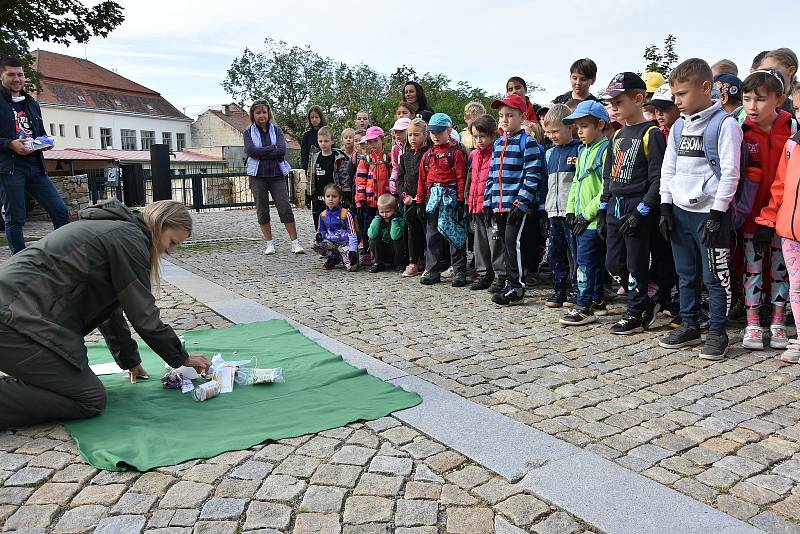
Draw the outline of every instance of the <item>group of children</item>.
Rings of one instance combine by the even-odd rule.
[[[389,151],[385,149],[383,129],[369,125],[368,113],[358,113],[356,127],[342,132],[340,149],[333,147],[333,133],[324,125],[316,130],[319,152],[310,157],[308,193],[317,231],[315,248],[326,257],[324,268],[369,266],[370,273],[392,268],[427,285],[440,282],[445,271],[452,271],[452,286],[491,291],[496,305],[512,305],[524,300],[526,266],[538,261],[546,245],[546,260],[552,272],[553,292],[544,305],[568,308],[560,323],[572,327],[590,324],[605,313],[612,279],[628,297],[624,315],[610,327],[613,334],[629,335],[652,327],[660,310],[671,314],[675,328],[658,341],[662,347],[677,348],[701,344],[701,330],[709,330],[699,357],[714,360],[724,359],[729,343],[726,328],[730,312],[742,301],[747,322],[742,344],[749,349],[763,349],[765,332],[771,347],[785,349],[781,357],[789,363],[800,360],[800,341],[787,338],[787,301],[800,313],[800,218],[795,216],[800,187],[797,119],[800,91],[795,83],[798,59],[790,49],[779,49],[758,54],[747,78],[740,80],[734,64],[726,59],[711,66],[701,59],[688,59],[675,68],[666,81],[660,74],[624,72],[614,76],[598,99],[588,92],[596,77],[596,65],[590,59],[577,60],[571,67],[572,90],[544,108],[530,103],[522,78],[509,78],[506,97],[491,102],[499,121],[477,101],[465,106],[466,129],[458,134],[449,115],[434,112],[427,120],[404,101],[398,108]],[[759,312],[766,293],[772,307],[768,328],[762,328]],[[467,244],[473,252],[474,269],[467,271]],[[707,293],[707,321],[701,303]]]

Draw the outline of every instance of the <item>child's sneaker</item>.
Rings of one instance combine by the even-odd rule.
[[[611,327],[611,332],[615,334],[626,335],[643,332],[644,330],[644,325],[642,319],[626,312],[622,319],[621,319]]]
[[[432,285],[440,282],[441,278],[439,273],[434,273],[427,271],[421,276],[421,285]]]
[[[785,325],[777,324],[772,324],[770,327],[770,332],[771,336],[770,343],[770,347],[774,349],[787,349],[789,342]]]
[[[555,292],[545,301],[544,305],[549,308],[555,308],[562,307],[567,297],[562,293]]]
[[[786,349],[779,357],[784,363],[800,363],[800,339],[790,339]]]
[[[452,278],[454,274],[452,266],[450,266],[444,271],[440,274],[441,279],[445,279],[446,280]]]
[[[489,293],[498,293],[502,291],[505,287],[506,283],[506,278],[501,276],[500,276],[495,278],[495,279],[492,283],[489,288]]]
[[[341,260],[337,257],[328,257],[322,267],[326,270],[330,270],[334,269],[339,262]]]
[[[560,324],[571,326],[576,326],[589,324],[595,322],[597,320],[591,309],[575,307],[568,309],[566,315],[559,319]]]
[[[591,305],[591,310],[594,315],[599,316],[607,316],[608,312],[606,301],[602,300],[599,302],[593,302]]]
[[[277,252],[276,251],[274,244],[270,242],[271,243],[268,243],[264,252],[265,255],[273,255]]]
[[[402,273],[401,276],[406,277],[412,277],[416,276],[420,274],[420,272],[416,264],[412,263],[410,263],[405,269]]]
[[[577,295],[574,293],[570,293],[567,297],[563,303],[563,306],[567,308],[571,308],[576,306],[577,300]]]
[[[522,304],[524,297],[526,291],[522,288],[515,288],[511,286],[507,286],[503,291],[494,295],[491,301],[499,305],[509,305]]]
[[[466,274],[462,271],[460,272],[454,273],[453,278],[451,284],[452,287],[463,287],[467,285]]]
[[[706,337],[706,341],[703,348],[700,353],[700,358],[708,360],[717,361],[724,359],[728,349],[728,338],[726,334],[717,334],[709,333]]]
[[[677,329],[669,333],[658,341],[660,347],[673,349],[697,345],[701,343],[701,336],[700,331],[697,327],[685,325],[680,325]]]
[[[478,279],[473,282],[470,287],[470,290],[484,290],[490,288],[492,284],[492,277],[486,276],[479,276]]]
[[[748,325],[745,329],[742,342],[743,347],[755,350],[763,350],[764,347],[763,342],[763,334],[764,332],[762,327],[754,325]]]
[[[294,254],[305,254],[304,248],[300,245],[299,241],[293,241],[291,244],[291,252]]]
[[[384,265],[379,263],[375,263],[367,270],[371,273],[376,273],[384,271]]]
[[[363,266],[371,266],[373,262],[373,260],[370,253],[366,253],[361,256],[360,263]]]

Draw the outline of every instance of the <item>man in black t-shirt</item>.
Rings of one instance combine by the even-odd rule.
[[[41,150],[32,150],[33,139],[46,135],[39,105],[24,89],[25,77],[21,62],[16,58],[6,58],[0,61],[0,198],[3,204],[6,236],[11,253],[17,253],[25,248],[23,228],[27,216],[24,193],[29,192],[34,198],[49,214],[55,229],[70,222],[68,210],[48,176]]]

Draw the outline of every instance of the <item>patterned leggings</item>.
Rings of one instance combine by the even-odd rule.
[[[328,259],[332,258],[341,261],[345,268],[350,268],[349,249],[347,244],[343,245],[339,245],[329,240],[324,240],[314,244],[313,249],[322,256],[326,257]]]
[[[800,317],[800,242],[787,238],[783,238],[782,248],[786,266],[788,271],[788,276],[790,288],[789,291],[789,298],[796,325]]]
[[[744,234],[745,267],[744,282],[744,300],[746,308],[758,308],[762,302],[762,298],[764,258],[766,254],[756,252],[754,248],[753,234]],[[784,258],[786,247],[785,242],[782,249],[782,238],[777,235],[773,235],[770,252],[771,303],[778,306],[785,306],[788,300],[789,290],[789,277],[787,273],[787,267]],[[793,242],[797,246],[798,254],[800,254],[800,244]],[[800,285],[796,290],[800,293]],[[795,282],[800,283],[800,278]]]

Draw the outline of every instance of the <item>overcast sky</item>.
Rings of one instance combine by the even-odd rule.
[[[752,58],[758,51],[785,46],[800,48],[791,29],[800,18],[800,0],[775,0],[769,3],[768,14],[757,14],[755,9],[768,3],[736,0],[721,2],[674,0],[667,2],[620,0],[605,2],[512,0],[502,12],[489,8],[498,2],[470,0],[410,3],[389,0],[355,1],[306,0],[273,2],[249,0],[226,2],[203,0],[118,0],[124,7],[125,21],[106,39],[94,38],[86,45],[61,46],[36,42],[35,47],[83,57],[157,91],[191,116],[210,106],[231,101],[220,85],[233,59],[247,47],[259,51],[266,35],[296,45],[308,44],[319,53],[350,64],[364,63],[388,75],[404,63],[421,72],[442,72],[455,81],[463,80],[492,92],[501,92],[508,77],[516,74],[547,89],[531,96],[534,101],[545,102],[569,89],[569,64],[578,57],[591,57],[599,65],[598,80],[592,91],[597,94],[618,71],[644,69],[643,50],[650,43],[661,44],[668,33],[676,34],[680,59],[697,56],[712,62],[724,57],[734,60],[746,74]],[[747,29],[750,21],[766,24],[767,32]]]

